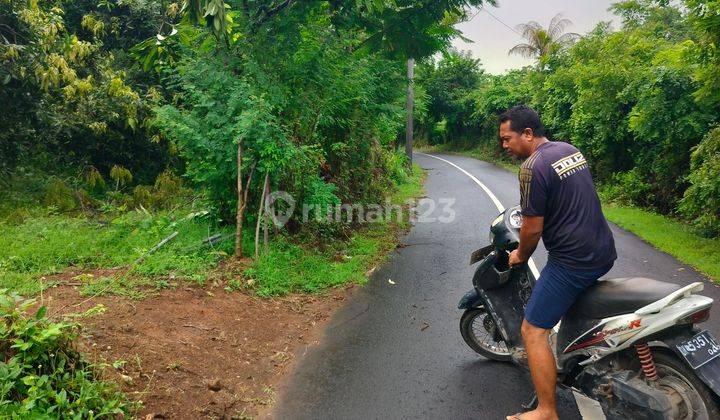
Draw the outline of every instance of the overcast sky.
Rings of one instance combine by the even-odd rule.
[[[453,43],[456,48],[463,50],[470,50],[475,58],[480,58],[483,66],[490,73],[499,74],[509,69],[522,67],[533,62],[516,55],[508,56],[508,51],[515,45],[525,41],[504,24],[514,29],[517,24],[534,20],[546,28],[555,14],[562,13],[574,23],[567,31],[584,34],[593,29],[600,21],[617,20],[607,9],[615,0],[498,0],[498,7],[487,6],[487,10],[480,10],[471,21],[456,26],[474,43],[467,43],[457,38]],[[476,14],[477,8],[470,15]],[[497,19],[488,14],[492,13]]]

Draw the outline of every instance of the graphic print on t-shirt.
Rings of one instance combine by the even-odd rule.
[[[551,165],[561,179],[563,179],[572,174],[583,169],[587,168],[587,163],[584,157],[579,151],[575,153],[558,160]]]

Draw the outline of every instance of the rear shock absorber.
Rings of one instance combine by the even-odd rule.
[[[658,377],[656,368],[651,351],[647,343],[640,344],[636,344],[635,348],[641,364],[642,369],[647,380],[653,381],[657,380]]]

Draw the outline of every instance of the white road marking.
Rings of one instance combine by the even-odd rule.
[[[473,175],[464,169],[452,162],[437,156],[432,155],[420,152],[414,152],[421,155],[422,155],[431,157],[442,161],[454,167],[466,175],[471,179],[479,186],[484,190],[496,207],[499,212],[503,212],[505,208],[500,201],[492,191],[483,183],[479,180]],[[535,263],[531,257],[528,262],[528,265],[536,279],[539,278],[539,272]]]
[[[573,395],[575,399],[582,418],[585,420],[606,420],[601,406],[597,401],[573,391]],[[420,152],[415,153],[434,158],[442,161],[454,167],[469,177],[478,185],[483,189],[493,202],[499,212],[503,212],[505,208],[499,200],[489,188],[474,176],[459,166],[452,162],[436,156]],[[539,272],[532,258],[527,263],[536,279],[539,278]],[[560,323],[553,328],[557,334]]]

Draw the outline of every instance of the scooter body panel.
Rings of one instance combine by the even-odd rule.
[[[636,312],[610,317],[600,320],[583,319],[566,316],[561,325],[561,333],[558,337],[558,365],[562,366],[567,359],[581,355],[590,356],[596,359],[624,350],[638,342],[648,341],[648,338],[680,325],[683,319],[694,313],[708,308],[713,304],[713,299],[699,295],[690,295],[665,306],[656,313],[640,315]],[[593,325],[583,333],[573,338],[578,329],[571,329],[573,323],[580,325]],[[565,323],[570,325],[563,331]]]
[[[473,283],[480,298],[486,305],[486,309],[493,314],[497,325],[508,347],[522,347],[522,341],[520,330],[526,305],[535,282],[535,278],[527,267],[510,269],[507,265],[507,254],[492,252],[480,263],[473,278]]]

